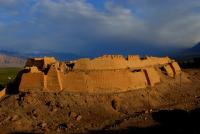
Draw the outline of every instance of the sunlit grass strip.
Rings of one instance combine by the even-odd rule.
[[[17,73],[23,68],[0,68],[0,85],[3,86],[4,86],[8,83],[13,81],[17,75]]]

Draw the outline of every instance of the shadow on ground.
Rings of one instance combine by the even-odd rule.
[[[153,120],[159,122],[159,125],[149,127],[145,128],[129,127],[131,128],[116,130],[102,130],[90,131],[86,133],[93,134],[103,134],[101,133],[111,134],[115,133],[116,134],[151,134],[149,133],[158,134],[169,134],[173,133],[180,134],[199,134],[200,132],[200,108],[188,112],[183,110],[163,110],[156,112],[152,113]],[[15,132],[9,134],[19,134],[21,133],[26,134],[26,133],[27,132]],[[27,133],[28,134],[33,134],[31,133]]]
[[[195,69],[200,68],[200,57],[196,57],[192,59],[187,61],[188,60],[184,61],[178,61],[178,62],[181,67],[182,68],[186,69],[193,68],[197,68]]]
[[[198,109],[196,109],[189,112],[182,110],[173,110],[167,111],[169,110],[163,110],[153,113],[152,114],[153,119],[158,122],[159,122],[159,125],[149,127],[145,128],[130,127],[130,128],[118,130],[106,130],[94,131],[90,131],[89,134],[96,134],[105,133],[112,134],[110,133],[129,134],[135,133],[138,134],[147,134],[151,133],[156,134],[169,134],[173,133],[180,134],[199,134],[200,132],[200,108]]]

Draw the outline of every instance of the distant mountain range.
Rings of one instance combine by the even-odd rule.
[[[198,43],[193,47],[187,50],[187,51],[192,53],[195,54],[200,55],[200,42]]]
[[[21,58],[10,56],[4,54],[0,54],[0,67],[23,67],[25,63],[25,60]]]
[[[27,58],[40,57],[48,56],[50,57],[54,57],[59,60],[64,61],[69,60],[73,60],[81,58],[81,57],[75,54],[69,53],[50,52],[49,50],[48,52],[42,51],[37,51],[29,53],[22,53],[10,51],[4,50],[0,50],[0,67],[19,67],[24,66],[25,62]]]
[[[72,60],[78,59],[82,57],[81,56],[71,53],[63,53],[48,51],[36,51],[28,53],[22,53],[10,51],[2,50],[0,48],[0,67],[9,67],[20,66],[24,66],[25,62],[27,58],[37,57],[52,56],[59,60],[63,61]],[[167,54],[171,57],[175,59],[180,61],[185,60],[189,60],[194,58],[195,57],[200,57],[200,42],[190,48],[183,50],[177,52],[172,54]]]
[[[81,57],[77,55],[72,53],[64,53],[60,52],[44,51],[37,51],[26,53],[21,53],[12,51],[2,50],[0,48],[0,54],[6,55],[9,56],[17,57],[23,59],[31,58],[36,57],[42,57],[46,56],[55,57],[57,59],[62,61],[67,60],[72,60],[80,58]]]
[[[193,58],[200,57],[200,42],[198,43],[192,47],[181,51],[176,53],[171,57],[173,57],[178,60],[182,61],[185,60],[185,61],[188,60],[192,60]]]
[[[77,55],[72,53],[67,53],[57,52],[53,52],[50,51],[46,52],[36,52],[21,54],[21,57],[24,58],[40,57],[48,56],[49,57],[54,57],[59,60],[62,61],[70,60],[74,60],[79,58],[81,57]]]

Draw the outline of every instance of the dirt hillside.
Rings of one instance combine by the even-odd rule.
[[[189,70],[184,70],[185,73],[175,79],[171,78],[163,77],[161,83],[152,88],[141,89],[137,90],[120,93],[100,94],[73,93],[65,92],[54,93],[36,92],[30,92],[7,96],[7,97],[0,101],[0,127],[1,133],[74,133],[100,133],[104,132],[127,133],[131,132],[148,133],[150,130],[154,132],[160,132],[157,127],[162,123],[153,116],[161,110],[167,110],[171,111],[175,109],[178,109],[189,115],[188,112],[200,106],[200,70],[196,69],[191,69]],[[181,126],[181,129],[171,127],[178,132],[183,130],[186,128]],[[199,132],[199,129],[194,128],[193,130]],[[162,131],[167,133],[171,130],[167,129],[168,131]],[[172,124],[175,121],[171,120]]]

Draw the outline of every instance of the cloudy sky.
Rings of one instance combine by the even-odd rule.
[[[149,52],[157,50],[166,50],[170,48],[181,48],[190,47],[199,41],[200,41],[200,0],[0,0],[0,49],[25,52],[40,51],[52,51],[82,54],[93,53],[97,54],[106,53],[118,53]]]

